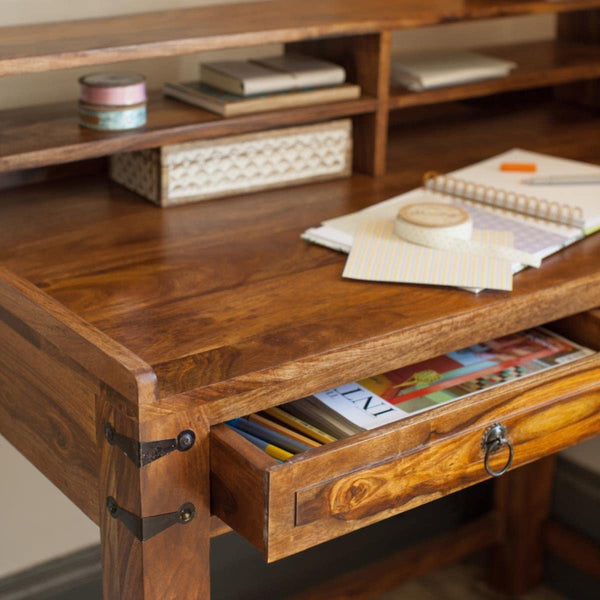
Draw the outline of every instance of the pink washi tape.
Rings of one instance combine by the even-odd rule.
[[[80,90],[80,101],[91,104],[109,106],[127,106],[141,103],[146,101],[146,83],[144,75],[130,73],[96,73],[83,76],[79,78]]]

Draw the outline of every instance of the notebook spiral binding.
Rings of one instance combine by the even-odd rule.
[[[428,171],[423,177],[423,187],[434,192],[442,193],[468,200],[473,200],[488,204],[504,210],[508,210],[567,225],[574,225],[578,219],[583,219],[583,210],[579,207],[572,207],[556,202],[552,202],[539,198],[507,191],[491,186],[475,183],[441,174],[435,171]]]

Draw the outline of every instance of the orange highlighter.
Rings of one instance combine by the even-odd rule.
[[[537,165],[534,163],[503,163],[499,166],[502,171],[523,172],[537,172]]]

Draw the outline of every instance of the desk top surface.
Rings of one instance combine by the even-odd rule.
[[[540,270],[530,269],[516,276],[514,292],[484,292],[477,296],[457,289],[349,281],[341,278],[345,255],[300,241],[300,232],[324,219],[356,210],[417,186],[423,172],[432,167],[447,171],[515,146],[600,163],[600,148],[596,141],[600,115],[536,100],[508,105],[505,98],[495,103],[477,101],[469,106],[446,105],[437,111],[407,111],[391,138],[389,157],[390,175],[378,180],[365,176],[160,210],[102,177],[85,177],[23,187],[4,193],[0,203],[0,263],[33,283],[148,362],[157,372],[161,397],[191,390],[206,401],[241,394],[251,402],[279,402],[523,328],[600,305],[600,235],[593,236],[547,259]]]

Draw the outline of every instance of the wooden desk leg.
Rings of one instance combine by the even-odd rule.
[[[115,402],[115,392],[103,392],[97,400],[97,432],[100,473],[100,518],[103,561],[103,600],[204,600],[210,598],[209,561],[210,525],[209,490],[208,427],[202,415],[167,411],[161,415],[162,406],[138,407],[141,417],[120,402]],[[185,452],[175,450],[145,466],[138,467],[116,446],[106,440],[105,423],[109,423],[119,434],[139,440],[150,441],[174,439],[184,430],[192,430],[195,435],[195,444]],[[151,535],[157,520],[147,518],[174,513],[164,530]],[[150,537],[143,542],[125,525],[127,521],[139,527],[138,515],[144,517],[142,529],[138,533]],[[177,520],[177,514],[186,503],[194,509],[180,511],[184,522]],[[134,516],[122,513],[122,508]],[[185,522],[193,514],[193,519]]]
[[[500,516],[503,532],[503,540],[492,552],[492,563],[490,577],[492,585],[508,594],[521,594],[538,584],[541,580],[543,571],[542,525],[549,515],[556,456],[552,455],[503,475],[495,481],[495,506]]]

